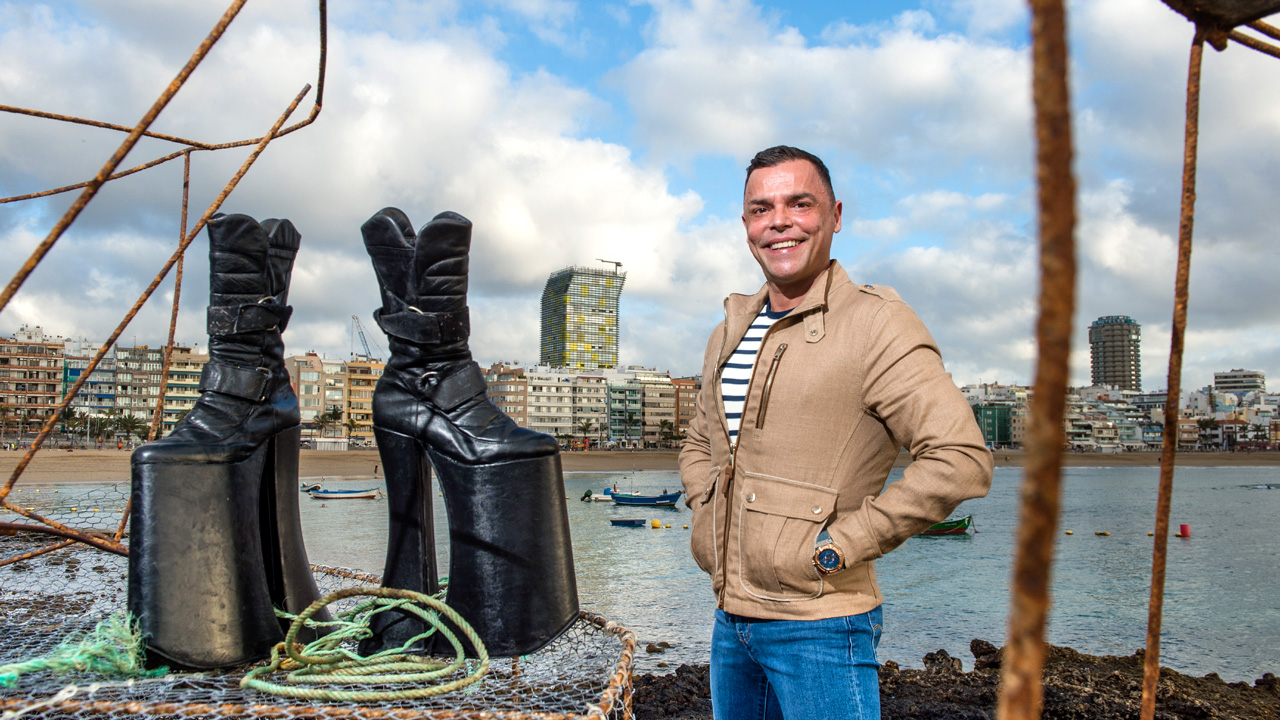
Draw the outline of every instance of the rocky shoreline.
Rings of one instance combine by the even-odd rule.
[[[969,646],[974,657],[973,670],[963,671],[963,662],[940,649],[923,657],[924,669],[903,669],[890,660],[880,670],[882,717],[888,720],[988,720],[995,717],[1002,649],[977,638]],[[1067,647],[1048,646],[1044,676],[1044,718],[1056,720],[1136,720],[1140,714],[1144,651],[1126,657],[1085,655]],[[1280,717],[1280,681],[1270,672],[1251,685],[1244,682],[1227,683],[1215,674],[1195,678],[1162,668],[1157,688],[1156,720],[1201,720],[1209,718],[1230,718],[1234,720],[1274,720]],[[712,717],[708,665],[682,665],[673,673],[659,675],[641,674],[634,677],[633,709],[637,720],[708,720]]]

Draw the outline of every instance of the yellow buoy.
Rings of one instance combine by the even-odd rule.
[[[683,527],[683,529],[688,529],[688,525],[686,523]]]
[[[1109,532],[1105,531],[1095,531],[1095,535],[1100,536],[1109,536],[1110,534]]]
[[[655,519],[651,521],[651,528],[657,529],[661,527],[661,520]]]
[[[664,528],[668,529],[672,526],[670,524],[666,524],[665,526],[664,524]]]
[[[1072,530],[1068,530],[1064,532],[1067,535],[1073,535],[1073,531]]]
[[[1154,535],[1154,533],[1152,532],[1148,532],[1147,534],[1149,537]]]

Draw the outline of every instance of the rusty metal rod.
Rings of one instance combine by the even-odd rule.
[[[0,530],[16,532],[27,532],[58,536],[80,542],[85,535],[93,536],[92,534],[81,531],[70,533],[40,524],[34,524],[13,523],[0,521]],[[107,546],[99,546],[103,549],[122,555],[127,556],[127,552],[120,552],[119,549]]]
[[[1242,33],[1237,30],[1233,30],[1228,33],[1228,37],[1232,40],[1245,46],[1268,55],[1275,57],[1280,58],[1280,47],[1265,42]]]
[[[112,181],[164,163],[186,154],[190,149],[219,150],[250,146],[261,142],[262,137],[217,144],[212,144],[176,137],[147,132],[147,136],[184,144],[189,147],[108,176],[105,181]],[[327,0],[319,0],[320,27],[319,32],[320,41],[316,99],[307,118],[280,131],[275,137],[281,137],[312,124],[321,112],[327,64]],[[124,127],[86,119],[63,116],[4,105],[0,105],[0,112],[11,112],[34,115],[111,129],[132,130]],[[27,200],[50,196],[88,187],[93,181],[87,181],[23,195],[0,198],[0,204]]]
[[[56,551],[75,544],[75,540],[64,540],[49,546],[48,546],[20,555],[9,558],[0,559],[0,567],[16,563]]]
[[[1280,29],[1261,20],[1246,24],[1246,26],[1276,40],[1280,40]]]
[[[0,501],[6,497],[21,474],[29,464],[45,439],[51,432],[73,397],[77,394],[84,383],[136,314],[150,297],[176,262],[211,217],[257,159],[287,118],[294,112],[301,101],[311,90],[309,83],[303,88],[276,122],[272,129],[249,155],[235,175],[226,185],[162,268],[99,350],[86,369],[68,391],[61,403],[54,411],[14,470],[4,487],[0,489]]]
[[[91,534],[80,531],[41,515],[33,511],[16,505],[8,501],[2,501],[0,506],[58,531],[59,535],[79,541],[118,554],[127,555],[127,550],[117,542],[100,534]]]
[[[1179,433],[1179,414],[1181,375],[1189,295],[1189,281],[1195,208],[1200,88],[1205,31],[1198,27],[1191,46],[1187,87],[1183,175],[1174,301],[1160,472],[1153,545],[1152,567],[1140,717],[1144,720],[1154,719],[1159,666],[1160,641],[1171,499]]]
[[[175,95],[224,32],[247,0],[234,0],[210,34],[201,44],[191,58],[96,175],[76,200],[50,231],[0,294],[0,311],[4,308],[34,269],[94,196],[107,179]]]
[[[1065,17],[1062,0],[1030,0],[1032,12],[1033,93],[1036,115],[1041,286],[1037,330],[1038,355],[1034,394],[1030,407],[1027,465],[1021,490],[1020,517],[1014,566],[1008,646],[1002,669],[996,717],[1000,720],[1031,720],[1040,716],[1043,702],[1042,677],[1045,653],[1044,638],[1050,604],[1049,591],[1059,509],[1060,483],[1064,437],[1063,420],[1069,368],[1076,271],[1074,241],[1076,187],[1071,168],[1073,156]]]
[[[176,263],[174,293],[167,339],[164,350],[161,374],[162,380],[147,438],[148,442],[155,439],[163,418],[164,404],[167,393],[167,383],[176,331],[176,322],[178,317],[185,251],[178,258]],[[185,153],[181,203],[179,245],[184,240],[187,232],[191,159],[189,151]]]
[[[134,127],[121,125],[32,109],[0,104],[0,112],[31,116],[37,118],[77,124],[129,133],[133,131]],[[213,149],[209,144],[170,135],[155,132],[147,130],[141,134],[146,137],[182,144],[204,149]]]

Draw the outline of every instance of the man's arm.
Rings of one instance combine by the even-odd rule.
[[[930,525],[946,518],[963,500],[986,495],[991,485],[993,462],[971,408],[944,368],[937,346],[915,313],[904,302],[890,301],[883,306],[872,321],[865,366],[864,401],[867,410],[882,420],[895,440],[909,450],[912,460],[901,479],[890,484],[880,496],[867,498],[850,523],[848,517],[832,527],[832,533],[850,563],[878,558]]]
[[[714,412],[716,405],[712,399],[716,390],[713,386],[715,382],[714,375],[708,379],[704,362],[703,386],[696,397],[694,416],[687,430],[679,457],[682,483],[685,491],[684,503],[689,507],[702,499],[706,491],[711,463],[711,455],[708,432],[709,422],[707,414],[709,408]],[[713,333],[710,343],[714,341],[716,333]]]

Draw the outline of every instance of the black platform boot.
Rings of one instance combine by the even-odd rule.
[[[200,381],[201,398],[167,437],[139,448],[132,454],[132,502],[128,606],[144,633],[152,662],[170,662],[199,669],[231,666],[264,658],[283,637],[283,624],[274,616],[273,605],[296,614],[319,597],[304,548],[298,513],[299,406],[283,362],[282,334],[291,312],[285,300],[300,236],[289,220],[256,221],[245,215],[218,215],[209,222],[210,254],[209,358]]]
[[[379,282],[384,306],[373,315],[388,337],[391,355],[373,396],[373,423],[386,475],[390,514],[390,538],[383,585],[432,594],[437,587],[427,458],[438,474],[448,514],[451,546],[447,603],[474,627],[491,656],[508,657],[531,653],[547,644],[577,619],[578,604],[558,444],[555,438],[520,427],[487,399],[485,379],[468,350],[469,323],[466,299],[471,222],[456,213],[441,213],[416,235],[405,213],[391,207],[379,212],[361,227]],[[361,644],[362,654],[400,645],[423,631],[423,623],[412,615],[381,613],[374,625],[375,636]],[[437,634],[423,650],[452,654],[453,649]]]

